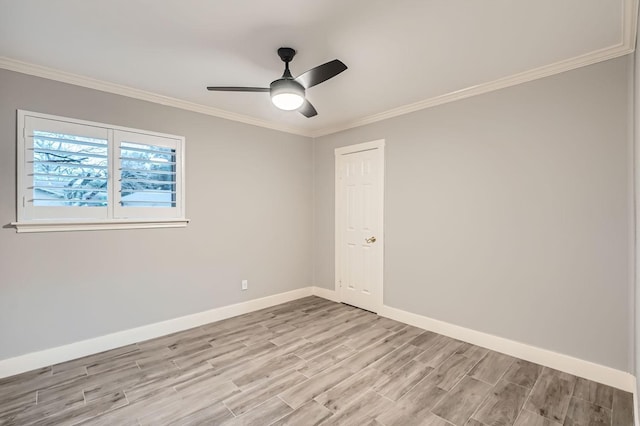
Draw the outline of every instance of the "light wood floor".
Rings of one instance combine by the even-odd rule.
[[[0,380],[0,425],[52,424],[133,425],[196,424],[223,425],[419,425],[517,425],[521,426],[592,425],[632,426],[632,394],[380,317],[368,312],[315,297],[309,297],[289,303],[182,332]]]

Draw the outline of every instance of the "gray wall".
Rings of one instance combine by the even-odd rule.
[[[0,284],[0,359],[314,284],[333,289],[334,271],[334,147],[386,138],[385,263],[385,301],[387,305],[631,372],[629,349],[632,326],[629,237],[632,233],[631,143],[628,136],[631,57],[626,57],[314,140],[304,138],[56,82],[0,70],[0,198]],[[19,234],[5,225],[15,220],[15,112],[17,108],[181,135],[187,137],[187,215],[193,222],[185,229]],[[240,279],[249,279],[250,290],[240,292]]]
[[[310,139],[11,72],[0,69],[0,200],[0,305],[0,359],[6,358],[235,303],[311,285],[312,175],[312,144]],[[15,206],[16,112],[17,108],[186,136],[186,177],[187,217],[192,220],[186,229],[170,229],[21,234],[5,226],[16,219]],[[249,291],[240,292],[240,279],[249,279]]]
[[[631,175],[631,143],[628,133],[629,56],[566,73],[316,139],[314,143],[314,213],[314,285],[334,288],[334,148],[382,138],[386,140],[385,248],[384,304],[626,371],[633,371],[629,357],[630,313],[630,242],[632,218]]]

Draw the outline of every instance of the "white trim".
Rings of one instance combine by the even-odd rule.
[[[311,136],[315,138],[366,125],[421,110],[483,94],[499,90],[586,66],[612,59],[631,53],[635,50],[622,45],[611,48],[607,48],[574,58],[526,71],[489,82],[476,85],[399,107],[380,113],[368,116],[333,127],[329,127],[312,132]]]
[[[24,122],[25,117],[30,117],[51,120],[56,122],[69,123],[73,125],[83,125],[97,128],[114,130],[138,134],[153,136],[161,138],[176,139],[185,142],[185,137],[183,136],[142,129],[120,126],[112,124],[93,121],[78,119],[70,117],[56,115],[20,109],[17,110],[18,123]]]
[[[379,311],[383,305],[384,277],[384,205],[385,183],[385,139],[371,141],[337,148],[334,150],[335,162],[335,230],[334,228],[335,242],[334,252],[335,258],[335,289],[339,302],[343,300],[342,296],[340,283],[341,275],[341,266],[343,258],[342,230],[343,204],[339,162],[342,156],[365,151],[378,150],[378,206],[377,204],[378,216],[377,221],[379,228],[377,232],[378,239],[377,243],[380,247],[379,264],[378,266],[379,282],[378,294],[375,295],[375,312]]]
[[[294,128],[280,124],[196,103],[154,93],[114,83],[35,64],[21,61],[12,58],[0,56],[0,69],[4,69],[43,78],[114,94],[199,113],[238,122],[309,137],[311,132],[302,129]]]
[[[334,290],[321,287],[313,286],[315,287],[311,287],[313,295],[336,302],[340,302],[337,292]]]
[[[368,150],[379,149],[383,149],[385,146],[385,139],[376,140],[342,147],[340,147],[335,149],[335,156],[349,154]]]
[[[6,377],[43,367],[135,343],[196,327],[213,322],[262,309],[312,295],[312,287],[306,287],[287,292],[209,310],[202,312],[118,332],[65,345],[23,355],[8,359],[0,360],[0,378]]]
[[[125,127],[17,109],[17,221],[10,225],[17,227],[17,232],[48,232],[117,229],[150,228],[185,227],[189,222],[185,217],[185,137]],[[108,206],[87,209],[74,207],[36,207],[27,200],[27,187],[33,183],[28,177],[32,171],[32,163],[24,153],[33,147],[33,133],[37,128],[58,133],[70,132],[102,139],[108,142],[106,146],[108,162],[109,189]],[[120,202],[120,182],[116,179],[121,146],[123,140],[174,148],[176,163],[175,183],[177,190],[175,207],[158,209],[137,207],[123,208],[113,205]],[[42,128],[37,125],[38,121]]]
[[[108,350],[177,332],[235,316],[244,314],[312,295],[338,302],[336,291],[322,287],[313,286],[222,307],[157,323],[147,325],[61,346],[6,359],[0,361],[0,378],[6,377]],[[384,305],[379,315],[421,328],[432,331],[507,354],[618,388],[634,394],[634,406],[637,407],[636,381],[634,376],[626,372],[521,343],[447,323]],[[636,412],[636,426],[638,417]]]
[[[636,48],[639,0],[624,0],[623,11],[621,18],[622,24],[621,40],[618,44],[546,65],[487,82],[465,88],[388,110],[380,113],[367,116],[332,127],[328,127],[311,132],[311,137],[315,138],[362,126],[406,114],[420,110],[479,95],[558,74],[575,69],[623,56],[634,52]]]
[[[159,220],[111,220],[107,222],[90,221],[64,222],[39,222],[35,221],[27,222],[12,222],[11,225],[15,227],[17,233],[54,232],[81,231],[108,230],[140,229],[159,228],[177,228],[186,227],[190,220],[188,219],[161,219]]]
[[[512,340],[441,321],[385,305],[383,305],[378,315],[444,335],[538,364],[611,386],[634,394],[636,400],[636,378],[630,373],[584,360]],[[321,287],[312,287],[313,294],[336,302],[338,298],[338,292]]]
[[[621,42],[615,45],[520,73],[452,92],[337,125],[323,128],[314,131],[293,127],[188,101],[162,95],[110,82],[21,61],[11,58],[0,56],[0,68],[106,92],[217,117],[247,124],[314,138],[361,126],[427,108],[516,85],[611,59],[631,53],[635,50],[637,21],[638,0],[625,0],[621,17],[622,25]]]
[[[528,361],[552,368],[630,392],[634,392],[635,379],[632,374],[602,365],[508,339],[441,321],[384,305],[378,315],[386,317],[411,325],[483,347]]]

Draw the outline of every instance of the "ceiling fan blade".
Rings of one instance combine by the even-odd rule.
[[[270,90],[269,88],[251,87],[217,87],[209,86],[206,90],[213,91],[217,91],[240,92],[269,92]]]
[[[317,111],[309,101],[305,99],[304,103],[303,104],[298,110],[299,112],[305,116],[305,117],[310,118],[317,115]]]
[[[295,80],[307,89],[323,82],[337,75],[347,69],[347,66],[339,60],[335,59],[335,60],[325,63],[310,70],[297,77]]]

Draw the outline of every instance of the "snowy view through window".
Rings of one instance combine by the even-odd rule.
[[[104,207],[108,205],[109,192],[108,183],[108,143],[106,139],[97,139],[88,137],[39,131],[34,131],[33,152],[33,206],[67,206]],[[120,147],[121,154],[119,161],[121,202],[122,207],[176,207],[176,155],[174,149],[155,146],[123,142]]]
[[[121,205],[136,207],[176,207],[176,162],[175,149],[125,142],[121,146]]]
[[[33,201],[35,206],[78,206],[103,207],[107,205],[108,187],[108,162],[107,157],[108,149],[107,140],[38,131],[34,131],[33,154]]]

